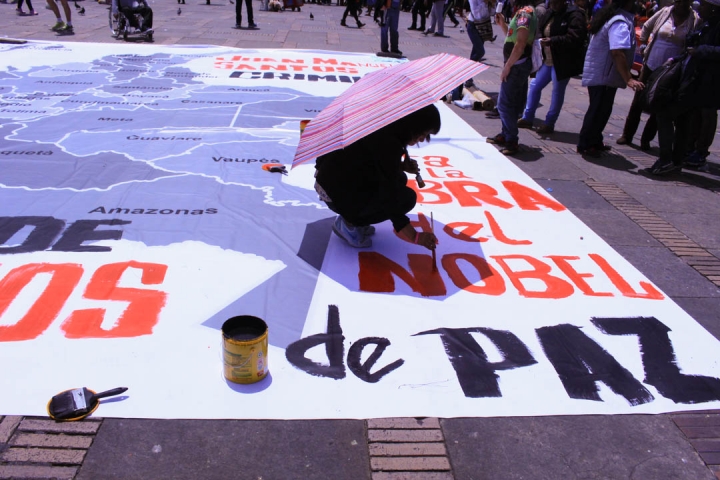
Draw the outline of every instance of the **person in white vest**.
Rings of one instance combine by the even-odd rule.
[[[599,157],[602,152],[610,149],[603,141],[603,131],[611,115],[617,89],[629,87],[635,91],[643,90],[644,84],[632,78],[630,70],[633,61],[636,44],[634,30],[635,0],[613,0],[610,4],[604,7],[594,15],[590,28],[591,37],[584,63],[582,85],[588,88],[589,105],[584,118],[576,151],[583,156]]]

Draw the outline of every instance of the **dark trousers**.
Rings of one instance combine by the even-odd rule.
[[[643,108],[643,103],[642,99],[643,95],[642,91],[637,91],[634,95],[632,103],[628,112],[623,130],[623,137],[631,142],[638,128]],[[641,143],[649,143],[655,136],[657,132],[657,124],[655,114],[650,114],[641,137]],[[638,81],[646,83],[652,71],[644,65],[643,66]]]
[[[389,47],[391,52],[399,52],[398,42],[399,40],[398,26],[399,22],[400,10],[395,8],[390,8],[385,11],[385,15],[381,30],[381,49],[384,53],[388,51],[388,36],[389,38]]]
[[[247,10],[248,24],[249,26],[254,24],[253,13],[252,0],[245,0],[246,10]],[[242,22],[242,13],[241,9],[243,1],[241,0],[236,0],[235,4],[236,18],[236,24],[239,26]]]
[[[713,108],[699,108],[691,113],[691,122],[688,133],[689,137],[688,152],[696,151],[701,155],[705,156],[709,153],[709,149],[713,143],[717,127],[718,117],[718,111]]]
[[[687,152],[688,138],[688,129],[690,122],[693,108],[686,103],[680,103],[676,102],[656,113],[658,132],[658,137],[660,152],[657,164],[665,164],[671,162],[677,165],[682,165],[684,159]]]
[[[343,15],[342,19],[342,23],[345,23],[347,18],[348,14],[352,16],[356,21],[359,26],[361,22],[358,17],[358,12],[359,4],[354,1],[350,1],[346,4],[346,8]]]
[[[454,25],[458,25],[459,23],[456,17],[455,16],[455,2],[454,0],[450,0],[445,6],[445,10],[444,10],[443,14],[449,18]]]
[[[612,111],[617,88],[606,86],[588,86],[589,104],[588,109],[584,117],[577,147],[581,150],[585,150],[591,147],[600,147],[603,143],[603,137],[602,133],[609,120]]]
[[[389,203],[379,197],[375,197],[369,201],[359,202],[363,205],[342,207],[333,202],[327,202],[328,208],[334,212],[340,215],[348,222],[356,226],[367,226],[380,223],[389,220],[393,220],[393,227],[398,232],[404,225],[398,224],[402,220],[406,220],[403,217],[415,207],[417,200],[417,195],[414,190],[408,187],[405,187],[397,193],[395,202]]]
[[[419,30],[425,30],[426,18],[426,11],[427,13],[425,2],[424,0],[415,0],[411,11],[412,21],[411,26],[418,27],[417,20],[419,14],[420,18]]]

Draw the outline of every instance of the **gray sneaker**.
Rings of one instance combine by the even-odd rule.
[[[337,235],[351,246],[357,248],[366,248],[372,246],[372,240],[363,234],[360,227],[350,227],[339,214],[333,225],[333,232]]]

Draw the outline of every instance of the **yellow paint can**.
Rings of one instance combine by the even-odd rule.
[[[230,318],[222,325],[224,375],[227,380],[235,383],[248,384],[261,380],[267,375],[268,331],[267,324],[261,319],[254,316],[244,315]]]

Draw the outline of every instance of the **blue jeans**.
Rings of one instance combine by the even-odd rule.
[[[551,101],[549,109],[547,113],[545,123],[550,126],[554,127],[560,113],[564,100],[566,88],[569,82],[569,78],[558,81],[554,67],[543,64],[536,74],[535,78],[531,81],[525,110],[523,115],[523,119],[531,122],[535,119],[535,112],[538,107],[542,90],[549,84],[552,79],[553,84]]]
[[[472,44],[472,49],[470,55],[470,60],[479,62],[485,55],[484,41],[477,30],[473,22],[469,21],[466,26],[468,35]],[[470,79],[465,84],[461,84],[452,91],[452,100],[460,100],[462,97],[462,90],[465,85],[473,84],[472,79]]]
[[[389,34],[389,38],[390,50],[395,52],[399,51],[398,44],[399,37],[398,30],[400,11],[399,9],[391,8],[385,11],[385,17],[383,26],[381,28],[381,51],[386,52],[388,51],[388,32]]]
[[[517,123],[519,115],[523,110],[526,96],[526,87],[532,66],[532,62],[530,58],[526,58],[522,63],[513,65],[505,82],[501,83],[499,95],[498,96],[497,107],[502,124],[502,133],[506,142],[513,143],[518,141],[518,130]]]

